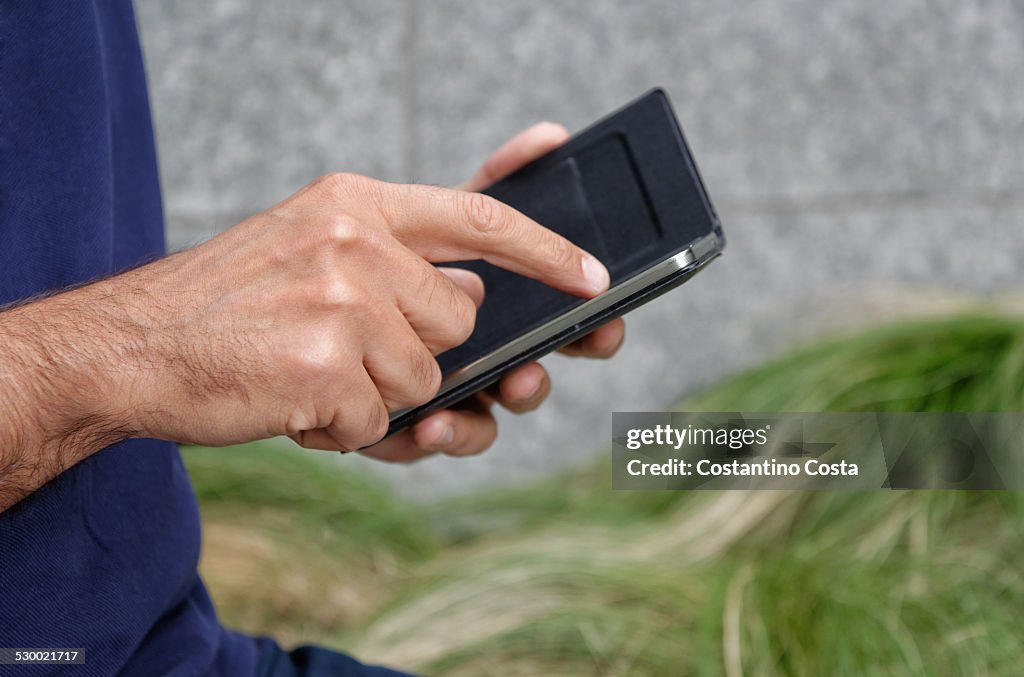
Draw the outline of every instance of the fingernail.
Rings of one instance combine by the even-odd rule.
[[[600,293],[606,290],[610,283],[609,273],[605,267],[595,258],[591,255],[585,254],[582,261],[582,272],[592,292],[596,294]]]
[[[449,446],[454,442],[455,434],[453,427],[450,425],[446,425],[443,432],[435,441],[434,446],[441,449],[447,448]]]

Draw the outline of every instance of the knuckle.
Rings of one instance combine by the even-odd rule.
[[[331,250],[348,246],[365,240],[367,229],[361,220],[348,215],[341,214],[324,219],[319,229],[320,238],[317,244],[327,245]]]
[[[305,260],[309,261],[313,270],[327,271],[351,269],[353,265],[358,265],[384,256],[389,246],[387,238],[370,224],[361,219],[342,214],[323,218],[316,223],[301,253]]]
[[[480,193],[463,193],[462,208],[466,221],[476,230],[485,234],[500,234],[508,231],[511,226],[510,210],[495,199]]]
[[[454,345],[460,345],[469,339],[474,332],[477,312],[475,304],[467,295],[459,292],[454,294],[455,302],[453,307],[454,311],[451,325],[451,329],[453,334]]]
[[[389,426],[389,414],[383,402],[378,399],[370,408],[366,415],[364,435],[362,440],[360,446],[368,446],[381,440],[387,433]]]
[[[396,387],[390,394],[392,405],[399,407],[412,407],[426,403],[437,393],[440,388],[442,377],[440,366],[426,347],[418,339],[412,338],[401,350],[406,350],[405,359],[401,359],[399,354],[394,355],[398,362],[403,365],[407,375],[400,387]]]
[[[284,429],[287,436],[296,435],[316,427],[315,418],[307,411],[301,408],[297,408],[289,414],[285,423]]]
[[[437,298],[441,305],[440,311],[447,319],[443,326],[442,347],[449,348],[462,344],[471,336],[475,327],[476,317],[476,306],[472,299],[460,289],[442,273],[431,267],[427,272],[423,286],[431,298]]]
[[[360,197],[375,209],[376,214],[389,230],[394,230],[395,225],[392,215],[393,204],[388,191],[385,190],[386,183],[378,180],[368,178],[364,178],[360,185]]]
[[[348,193],[353,189],[353,185],[363,178],[359,175],[346,172],[330,172],[321,176],[312,182],[312,186],[317,189],[332,195],[343,195]]]
[[[331,435],[345,450],[352,451],[372,445],[381,440],[387,433],[389,426],[389,412],[374,388],[356,386],[350,394],[350,401],[345,405],[340,406],[334,414],[328,427]]]
[[[351,309],[356,310],[364,307],[367,302],[367,295],[351,284],[344,275],[337,273],[324,275],[317,285],[311,285],[310,294],[314,295],[314,300],[316,304],[329,310]]]
[[[342,353],[339,340],[332,332],[324,331],[313,331],[306,333],[301,341],[296,342],[296,352],[293,358],[301,373],[301,379],[311,375],[318,378],[328,374],[333,374],[337,370],[342,359]]]
[[[569,270],[574,270],[579,267],[579,254],[575,247],[565,240],[559,237],[552,237],[549,252],[549,257],[552,263],[560,269]]]
[[[414,388],[412,393],[413,405],[420,404],[428,401],[436,394],[440,387],[442,379],[441,369],[438,363],[425,348],[420,345],[413,347],[410,361]]]

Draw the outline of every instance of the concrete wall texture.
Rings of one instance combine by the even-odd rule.
[[[427,495],[517,481],[605,453],[612,410],[658,410],[690,391],[803,340],[836,322],[854,322],[884,306],[929,298],[1000,295],[1024,282],[1024,194],[1024,6],[1017,1],[894,0],[890,2],[786,0],[756,2],[583,0],[527,1],[307,0],[301,3],[272,3],[261,0],[136,0],[155,110],[171,247],[192,244],[270,205],[324,172],[344,169],[394,181],[458,182],[512,133],[540,119],[558,120],[574,131],[656,84],[668,89],[731,241],[726,255],[684,288],[630,315],[627,346],[607,365],[548,357],[556,390],[544,410],[522,418],[500,416],[501,440],[491,452],[472,460],[443,459],[379,471],[411,495]]]

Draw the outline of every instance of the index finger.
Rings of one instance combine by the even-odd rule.
[[[594,256],[500,201],[480,193],[422,185],[381,184],[380,208],[394,235],[421,256],[433,262],[483,259],[492,264],[537,280],[568,293],[588,298],[605,291],[609,285],[609,275],[605,267]]]

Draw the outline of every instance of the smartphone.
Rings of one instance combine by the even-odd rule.
[[[665,92],[657,88],[578,133],[564,144],[483,191],[562,235],[599,258],[609,270],[612,282],[607,292],[586,301],[479,260],[452,264],[480,274],[487,292],[470,339],[437,357],[444,378],[438,394],[426,404],[392,413],[388,435],[399,432],[434,411],[452,406],[494,383],[517,366],[535,360],[587,334],[603,324],[681,285],[723,252],[725,241],[723,231]]]

